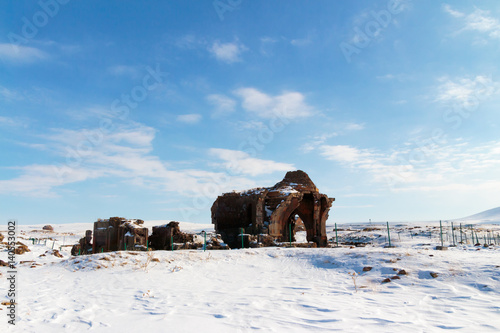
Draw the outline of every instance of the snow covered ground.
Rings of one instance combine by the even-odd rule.
[[[123,251],[74,257],[70,256],[70,247],[61,247],[62,259],[52,255],[52,248],[75,243],[92,224],[76,224],[54,225],[54,232],[40,232],[41,226],[18,226],[18,240],[29,246],[31,251],[17,256],[18,264],[17,324],[14,328],[7,324],[6,305],[0,305],[0,331],[47,332],[133,332],[138,331],[159,332],[171,331],[236,332],[264,331],[275,332],[331,331],[354,332],[439,332],[450,329],[460,332],[500,332],[500,246],[475,246],[470,243],[440,251],[434,249],[440,242],[439,223],[421,223],[391,224],[391,241],[395,248],[383,248],[389,242],[384,224],[338,225],[339,242],[369,243],[365,246],[345,246],[337,248],[266,248],[223,251],[205,251],[199,250],[140,252]],[[476,231],[480,237],[500,234],[500,226],[480,225]],[[180,223],[181,230],[196,232],[213,230],[211,225]],[[0,290],[7,291],[7,267],[0,267]],[[443,225],[445,246],[453,242],[448,223]],[[336,240],[333,226],[328,226],[329,239]],[[7,254],[4,246],[0,250],[0,259],[7,261]],[[158,225],[169,221],[147,221],[146,226]],[[34,245],[28,238],[49,238]],[[0,297],[1,302],[9,300],[5,291]],[[305,240],[304,234],[298,234],[298,240]]]

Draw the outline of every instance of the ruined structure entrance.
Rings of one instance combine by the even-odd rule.
[[[305,172],[299,170],[287,173],[284,179],[271,188],[259,188],[237,193],[227,193],[217,198],[212,207],[212,222],[215,226],[216,231],[221,234],[230,247],[241,247],[241,241],[237,242],[238,236],[242,228],[246,234],[252,235],[267,234],[282,242],[289,242],[291,237],[293,242],[295,236],[295,216],[299,216],[303,222],[306,230],[308,242],[314,242],[319,246],[326,246],[326,221],[328,217],[328,213],[334,199],[320,193],[314,184]]]

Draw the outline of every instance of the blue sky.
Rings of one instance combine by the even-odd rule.
[[[500,4],[496,1],[268,1],[231,0],[209,1],[108,1],[44,0],[38,1],[7,1],[0,3],[0,215],[3,219],[16,218],[21,223],[51,223],[88,222],[111,216],[148,219],[165,219],[209,223],[211,203],[223,192],[272,185],[282,179],[287,170],[306,170],[321,192],[336,198],[328,223],[356,221],[394,221],[450,219],[466,216],[500,205],[500,113],[498,109],[500,98]]]

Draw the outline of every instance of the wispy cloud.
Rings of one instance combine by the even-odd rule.
[[[429,143],[417,148],[411,149],[409,143],[401,147],[386,151],[356,147],[345,145],[319,145],[316,150],[326,159],[333,161],[356,172],[365,173],[371,178],[373,182],[384,183],[391,186],[397,183],[396,189],[401,190],[412,188],[430,189],[473,188],[476,184],[478,188],[492,180],[500,178],[500,142],[494,141],[475,146],[460,140],[446,144]]]
[[[231,177],[231,183],[225,183],[217,180],[227,178],[223,172],[214,172],[197,169],[188,169],[176,170],[169,168],[168,164],[153,154],[153,142],[156,132],[153,128],[138,124],[126,127],[121,127],[112,133],[104,135],[97,130],[79,130],[57,129],[51,134],[43,137],[47,142],[45,147],[57,156],[61,157],[65,162],[48,165],[35,164],[26,166],[11,168],[20,172],[19,176],[9,179],[0,180],[0,193],[34,196],[50,197],[57,196],[57,188],[64,185],[93,179],[104,178],[121,179],[133,185],[159,191],[171,191],[184,195],[193,196],[206,195],[206,185],[217,185],[217,190],[221,192],[231,190],[235,186],[252,186],[254,182],[243,177]]]
[[[24,126],[25,124],[20,123],[20,121],[16,119],[10,117],[6,117],[0,116],[0,127],[15,127]]]
[[[290,44],[294,46],[301,47],[309,45],[313,42],[312,41],[310,38],[305,38],[301,39],[292,39],[290,42]]]
[[[192,49],[198,48],[199,46],[206,45],[205,41],[192,34],[187,34],[177,38],[174,43],[178,48],[183,49],[191,50]]]
[[[231,113],[234,112],[236,105],[236,101],[229,97],[224,95],[218,94],[212,94],[208,96],[207,97],[207,101],[216,108],[212,115],[215,117],[226,115]]]
[[[364,130],[365,128],[365,124],[355,123],[347,123],[344,128],[348,131],[357,131]]]
[[[49,59],[49,55],[39,49],[32,47],[13,44],[4,43],[0,43],[0,60],[12,63],[31,63],[37,61]]]
[[[108,67],[107,71],[111,74],[117,76],[128,76],[134,78],[139,77],[140,75],[140,71],[136,66],[124,65],[113,65],[115,66]]]
[[[241,174],[255,176],[272,173],[278,171],[288,171],[297,169],[292,164],[276,162],[271,160],[264,160],[252,157],[247,153],[242,151],[214,148],[213,148],[208,152],[213,156],[224,161],[223,166],[229,173],[236,174]]]
[[[200,114],[185,114],[183,115],[179,115],[176,117],[177,121],[182,123],[189,124],[195,124],[200,122],[202,118],[202,115]]]
[[[242,53],[248,49],[242,44],[238,42],[221,43],[220,41],[215,41],[208,49],[213,56],[218,60],[227,63],[233,63],[242,61],[241,56]]]
[[[443,10],[452,16],[458,18],[465,17],[465,14],[456,10],[455,10],[448,4],[443,4]]]
[[[254,88],[240,88],[233,93],[242,99],[242,105],[245,110],[254,114],[262,118],[267,118],[280,117],[290,119],[307,117],[312,115],[313,108],[305,102],[305,97],[302,93],[296,92],[284,92],[280,95],[272,96],[262,92]]]
[[[435,98],[435,101],[447,103],[457,103],[465,107],[470,107],[475,105],[478,101],[500,93],[500,83],[491,79],[491,78],[484,76],[477,76],[473,78],[469,78],[465,77],[453,79],[453,80],[447,77],[440,78],[440,83],[437,89],[437,94]]]
[[[301,146],[301,150],[306,153],[312,151],[316,149],[320,146],[323,145],[331,138],[343,135],[346,135],[355,132],[360,131],[365,129],[365,123],[360,123],[350,122],[348,123],[335,123],[332,127],[332,131],[330,132],[317,135],[313,136],[310,140]]]
[[[453,9],[449,4],[443,5],[443,10],[452,16],[462,21],[463,25],[462,29],[457,32],[469,30],[487,34],[490,38],[500,38],[500,21],[491,15],[491,11],[484,10],[477,8],[471,13],[464,13]]]
[[[0,86],[0,99],[7,100],[5,101],[23,100],[25,97],[20,93],[14,90],[6,88],[7,87]]]

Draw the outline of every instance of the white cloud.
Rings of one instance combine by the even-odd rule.
[[[303,152],[307,153],[317,149],[320,146],[324,145],[328,139],[339,136],[351,134],[353,132],[360,131],[365,129],[365,124],[355,123],[336,123],[331,125],[332,130],[327,133],[325,133],[313,136],[310,140],[301,146],[300,148]]]
[[[464,17],[465,15],[464,13],[457,11],[451,8],[452,7],[448,4],[444,4],[443,7],[444,11],[448,13],[454,17],[459,18]]]
[[[30,63],[35,61],[44,60],[49,58],[48,54],[36,48],[32,47],[4,43],[0,43],[0,60],[7,61],[13,63]]]
[[[175,44],[175,45],[181,49],[194,49],[198,47],[199,46],[204,44],[204,42],[194,35],[191,34],[187,34],[176,39]]]
[[[208,96],[207,97],[207,101],[216,108],[213,114],[214,117],[226,115],[230,113],[234,112],[236,105],[236,101],[224,95],[218,94],[212,94]]]
[[[201,121],[202,117],[202,115],[198,114],[186,114],[182,115],[178,115],[176,119],[177,119],[178,122],[180,122],[188,124],[195,124]]]
[[[51,165],[42,165],[36,164],[14,168],[19,171],[20,175],[12,179],[0,180],[0,193],[46,197],[57,196],[56,188],[65,185],[97,178],[117,178],[134,185],[159,191],[171,191],[183,195],[212,197],[236,187],[254,187],[254,182],[242,177],[231,177],[229,182],[225,173],[194,169],[172,170],[165,161],[152,154],[155,135],[156,131],[152,128],[138,124],[130,126],[117,128],[114,132],[104,135],[99,129],[89,130],[77,130],[57,129],[53,134],[42,137],[48,142],[46,146],[52,153],[62,158],[64,163],[55,163]]]
[[[209,47],[209,51],[215,56],[217,60],[228,63],[241,62],[241,53],[247,50],[247,49],[244,45],[237,42],[231,43],[223,43],[216,41]]]
[[[347,123],[344,128],[349,131],[359,131],[365,129],[365,124],[351,123]]]
[[[259,131],[263,130],[268,129],[268,127],[264,122],[260,121],[251,120],[249,121],[240,121],[236,122],[233,126],[236,130],[241,131]]]
[[[492,96],[500,93],[500,83],[492,80],[492,79],[485,76],[477,76],[473,79],[464,77],[453,80],[447,78],[440,78],[441,83],[438,88],[437,91],[436,101],[448,103],[450,102],[459,104],[464,107],[471,107],[476,105],[480,101]]]
[[[272,96],[266,94],[254,88],[240,88],[233,93],[242,99],[242,105],[245,110],[253,113],[262,118],[269,118],[278,117],[290,119],[312,116],[312,107],[306,104],[304,95],[298,92],[285,92],[280,95]]]
[[[416,141],[388,151],[379,151],[372,149],[362,149],[346,145],[321,145],[316,148],[323,157],[359,173],[366,173],[373,182],[384,183],[394,189],[405,190],[418,188],[425,189],[447,190],[455,188],[480,188],[492,180],[500,178],[500,141],[487,142],[481,145],[473,146],[469,143],[458,140],[452,143],[443,142],[439,143],[429,139],[417,139]]]
[[[271,56],[273,53],[274,44],[275,44],[279,41],[275,39],[267,36],[265,37],[260,38],[260,46],[259,51],[261,55],[266,56]]]
[[[248,153],[241,151],[224,149],[213,148],[208,151],[213,156],[224,161],[223,166],[230,174],[241,174],[255,176],[265,174],[269,174],[278,171],[284,172],[297,169],[292,164],[282,163],[269,160],[264,160],[251,157]]]
[[[376,76],[377,80],[384,82],[394,81],[395,80],[401,82],[411,81],[415,79],[411,76],[406,74],[399,73],[401,74],[394,74],[388,73],[388,74]]]
[[[289,42],[294,46],[301,47],[306,46],[312,43],[312,42],[309,38],[306,38],[302,39],[294,39]]]
[[[460,12],[455,10],[449,5],[443,5],[444,10],[452,16],[463,21],[463,28],[459,32],[469,30],[487,34],[490,38],[500,38],[500,21],[497,19],[491,16],[490,11],[483,10],[476,8],[473,12],[468,14]]]
[[[13,118],[0,116],[0,126],[12,127],[16,127],[20,126],[20,123],[14,119]]]
[[[333,146],[329,145],[323,145],[321,148],[321,155],[325,157],[330,160],[334,160],[340,162],[345,162],[354,164],[358,164],[362,162],[368,162],[372,154],[367,151],[362,151],[356,148],[348,146],[342,145]]]
[[[265,36],[267,37],[264,37],[260,38],[260,41],[263,43],[276,43],[277,41],[276,39],[269,37]]]
[[[24,99],[24,96],[18,92],[7,88],[2,86],[0,86],[0,97],[5,100],[7,101],[20,100]]]

